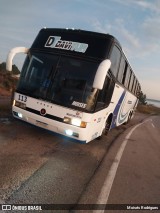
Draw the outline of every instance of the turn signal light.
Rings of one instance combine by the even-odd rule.
[[[18,108],[26,109],[26,104],[23,103],[15,100],[13,102],[13,106],[20,107]]]
[[[83,128],[86,128],[87,124],[88,123],[80,120],[81,119],[75,118],[64,117],[63,122],[76,126]]]

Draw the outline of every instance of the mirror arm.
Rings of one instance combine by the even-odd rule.
[[[7,57],[6,64],[6,70],[11,71],[12,71],[12,63],[14,56],[18,53],[23,53],[27,54],[29,50],[28,48],[24,47],[16,47],[12,49],[11,49]]]
[[[96,88],[101,90],[103,87],[106,76],[111,65],[111,61],[108,59],[106,59],[102,61],[99,66],[96,73],[93,84],[93,88]]]

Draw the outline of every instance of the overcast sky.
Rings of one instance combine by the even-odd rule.
[[[142,91],[148,96],[146,97],[160,100],[160,0],[44,0],[0,0],[0,63],[6,60],[7,55],[10,49],[17,46],[21,46],[30,47],[38,32],[42,27],[55,28],[75,28],[112,34],[119,40],[126,55],[132,67],[142,86]],[[17,55],[14,60],[14,62],[19,68],[23,65],[24,56]]]

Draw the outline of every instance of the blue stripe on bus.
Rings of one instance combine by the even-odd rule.
[[[121,105],[126,93],[126,91],[124,91],[121,96],[115,108],[113,113],[113,117],[110,129],[114,128],[115,126],[116,128],[116,121],[119,110],[121,106]]]

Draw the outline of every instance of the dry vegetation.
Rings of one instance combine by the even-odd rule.
[[[160,108],[157,107],[152,105],[138,105],[137,110],[138,111],[142,113],[149,114],[154,115],[152,114],[160,115]]]

